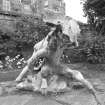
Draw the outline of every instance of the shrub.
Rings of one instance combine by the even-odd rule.
[[[41,40],[46,36],[49,31],[49,27],[41,20],[40,19],[36,19],[33,17],[22,17],[19,19],[14,21],[7,23],[9,22],[4,22],[4,21],[0,23],[0,58],[2,61],[4,56],[4,59],[6,55],[9,55],[10,57],[14,57],[19,54],[23,56],[24,58],[23,50],[25,50],[24,52],[26,53],[27,51],[26,50],[27,48],[29,52],[32,51],[33,49],[34,44]],[[105,36],[101,36],[96,35],[93,33],[90,34],[92,35],[89,35],[85,33],[85,38],[83,38],[84,34],[79,40],[80,45],[78,48],[70,49],[64,51],[64,55],[62,57],[63,62],[68,63],[84,62],[95,63],[105,63],[105,50],[104,52],[105,46]],[[33,52],[29,53],[31,54]]]
[[[25,16],[21,17],[21,18],[8,23],[9,22],[1,22],[0,29],[0,52],[3,52],[7,54],[5,55],[9,55],[14,57],[15,56],[18,54],[21,54],[23,49],[29,48],[33,49],[34,44],[36,43],[44,37],[46,36],[49,30],[48,26],[46,25],[45,24],[42,20],[38,19],[36,19],[33,17],[28,17]]]

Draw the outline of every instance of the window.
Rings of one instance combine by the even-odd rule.
[[[10,1],[8,0],[3,0],[3,10],[6,11],[10,11],[11,7],[10,5]]]
[[[44,7],[47,8],[48,6],[48,0],[46,0],[44,4]]]

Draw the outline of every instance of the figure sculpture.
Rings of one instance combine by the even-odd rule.
[[[46,58],[45,59],[43,63],[39,68],[40,68],[40,70],[37,75],[38,75],[39,79],[40,79],[38,88],[42,87],[41,86],[42,80],[42,78],[45,78],[47,81],[48,82],[50,77],[51,78],[54,75],[60,76],[62,75],[70,80],[71,78],[76,80],[80,82],[88,88],[94,96],[97,102],[98,102],[95,89],[94,88],[90,82],[86,80],[83,76],[79,71],[70,69],[66,64],[55,63],[57,62],[57,56],[56,56],[58,52],[57,51],[61,49],[61,46],[63,46],[62,37],[63,33],[59,31],[56,27],[54,30],[50,32],[44,40],[44,43],[46,40],[45,46],[44,46],[40,48],[36,51],[35,51],[31,57],[28,61],[26,66],[17,78],[16,80],[21,80],[26,73],[30,68],[30,67],[34,65],[34,62],[38,59],[42,57],[42,58]]]

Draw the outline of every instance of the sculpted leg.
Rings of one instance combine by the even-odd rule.
[[[29,65],[26,65],[23,69],[22,71],[18,76],[15,81],[18,82],[20,82],[22,79],[27,73],[29,69]]]
[[[72,70],[68,68],[67,70],[66,68],[66,72],[72,74],[72,77],[83,84],[84,85],[86,86],[93,95],[98,105],[101,105],[97,97],[96,92],[94,88],[90,82],[84,78],[82,74],[78,71],[74,70]]]
[[[72,70],[72,74],[73,78],[85,85],[88,89],[94,91],[94,89],[91,83],[84,78],[82,74],[78,71],[74,70]]]
[[[25,75],[26,75],[29,69],[29,67],[30,63],[28,64],[24,67],[22,71],[15,80],[16,82],[20,82],[24,76]],[[32,59],[33,55],[37,52],[36,51],[35,49],[30,59]]]
[[[17,82],[21,81],[24,76],[25,75],[26,75],[29,70],[34,63],[36,59],[37,61],[37,59],[40,55],[42,57],[43,56],[47,56],[46,51],[46,49],[42,49],[40,50],[36,51],[38,52],[33,53],[33,54],[29,60],[27,61],[27,65],[24,67],[22,71],[16,79],[16,83]]]

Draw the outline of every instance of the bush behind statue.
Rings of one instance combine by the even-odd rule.
[[[5,56],[7,55],[15,57],[18,53],[19,54],[23,53],[23,49],[26,54],[26,50],[27,48],[29,52],[30,51],[34,50],[33,49],[34,44],[41,40],[46,36],[49,31],[49,28],[51,27],[46,26],[44,22],[42,20],[33,18],[34,17],[21,17],[20,19],[10,22],[1,21],[0,24],[0,59],[2,59],[3,55]],[[68,63],[88,62],[91,63],[105,63],[105,37],[103,36],[94,35],[92,36],[91,34],[91,39],[90,41],[88,37],[84,39],[81,38],[79,41],[80,45],[79,48],[72,49],[68,50],[65,50],[64,53],[66,55],[68,55],[63,58],[63,62]],[[31,51],[30,55],[33,53]]]
[[[75,63],[76,62],[80,62],[95,63],[93,64],[100,63],[105,63],[105,36],[91,36],[91,40],[90,41],[87,37],[85,40],[81,40],[80,43],[80,44],[79,48],[77,48],[70,50],[66,52],[69,57],[71,61],[71,62]]]
[[[14,56],[18,54],[16,53],[21,53],[22,49],[26,49],[24,48],[28,47],[32,49],[35,43],[36,43],[40,40],[44,38],[42,37],[45,37],[45,34],[46,36],[49,30],[48,26],[47,26],[39,19],[40,20],[36,19],[35,19],[31,17],[20,17],[22,18],[11,22],[7,22],[1,21],[0,28],[0,50],[1,50],[0,52],[5,52],[6,54],[11,56],[12,55]]]

